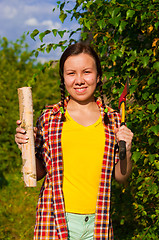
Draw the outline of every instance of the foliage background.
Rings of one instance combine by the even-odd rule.
[[[117,109],[119,97],[123,89],[127,76],[130,80],[130,93],[128,97],[127,112],[127,124],[134,133],[134,139],[132,149],[133,171],[131,176],[126,184],[120,185],[113,181],[112,188],[112,214],[115,238],[121,240],[140,239],[144,240],[151,239],[158,239],[159,233],[159,222],[158,218],[159,212],[159,193],[158,188],[159,172],[158,147],[159,127],[158,123],[159,111],[159,95],[158,91],[159,81],[159,0],[122,0],[113,0],[109,1],[99,0],[89,1],[77,0],[73,9],[67,9],[67,1],[58,1],[57,6],[60,10],[60,18],[62,23],[69,14],[81,24],[81,28],[73,31],[58,31],[58,29],[48,30],[40,34],[36,28],[30,36],[34,39],[38,36],[42,43],[38,50],[34,52],[36,57],[39,51],[45,51],[49,52],[58,47],[64,50],[67,45],[76,41],[73,36],[75,32],[81,31],[81,39],[85,41],[89,41],[100,55],[103,69],[103,89],[106,96],[106,103]],[[16,89],[29,81],[32,85],[32,76],[38,78],[33,87],[33,92],[35,115],[35,119],[45,104],[49,104],[57,101],[59,97],[57,78],[57,69],[47,68],[35,64],[31,55],[24,46],[24,40],[23,38],[10,46],[5,38],[1,40],[0,62],[1,74],[0,79],[2,83],[0,87],[2,92],[0,116],[0,140],[2,147],[0,151],[1,171],[1,194],[2,194],[0,211],[2,224],[1,239],[30,239],[33,228],[33,215],[35,215],[35,205],[38,189],[23,189],[19,171],[21,163],[20,157],[14,142],[15,122],[18,115],[18,103]],[[47,45],[44,42],[46,34],[60,35],[61,37],[59,44],[51,43]],[[64,35],[69,33],[70,35],[68,42]],[[39,72],[37,77],[33,75]],[[41,69],[44,74],[37,69]],[[27,208],[27,212],[22,210]],[[16,216],[16,211],[18,214],[18,219]]]
[[[47,68],[39,63],[36,63],[35,58],[28,50],[28,46],[25,42],[25,36],[23,36],[14,43],[10,42],[5,38],[0,39],[0,93],[1,91],[0,105],[0,171],[0,239],[10,240],[11,239],[32,239],[35,220],[36,206],[40,189],[42,182],[39,182],[37,188],[25,188],[22,178],[21,167],[22,160],[21,155],[14,141],[14,137],[16,126],[16,120],[19,119],[19,109],[17,89],[24,86],[32,85],[34,108],[34,125],[38,117],[45,106],[56,103],[60,98],[58,79],[58,66],[55,62],[55,66]]]

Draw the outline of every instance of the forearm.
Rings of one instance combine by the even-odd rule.
[[[117,182],[122,183],[126,181],[130,175],[131,173],[132,168],[131,155],[131,151],[127,151],[126,154],[126,158],[123,160],[119,160],[119,161],[115,166],[115,170],[114,174],[116,181],[119,181]]]

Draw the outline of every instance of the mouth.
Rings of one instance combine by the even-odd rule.
[[[82,87],[80,88],[75,88],[75,91],[78,93],[84,93],[87,89],[87,87]]]

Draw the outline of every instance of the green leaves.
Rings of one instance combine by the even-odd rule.
[[[43,42],[43,38],[52,31],[48,30],[46,30],[46,31],[39,34],[39,38],[41,42]]]
[[[148,133],[149,133],[153,132],[157,137],[159,133],[159,125],[155,125],[157,126],[153,126],[148,129]]]
[[[58,31],[59,36],[62,38],[63,38],[64,34],[66,31],[66,30],[62,31]]]
[[[148,86],[153,85],[155,82],[155,78],[151,76],[148,80]]]
[[[60,13],[59,18],[61,21],[63,23],[67,16],[67,15],[68,14],[64,13],[63,9]]]
[[[64,33],[67,31],[65,30],[61,31],[56,29],[53,29],[52,31],[53,34],[56,38],[57,34],[57,32],[62,39],[64,35]],[[51,33],[51,31],[50,30],[46,30],[46,31],[39,34],[39,38],[41,42],[43,42],[43,38],[50,33]]]
[[[134,152],[133,153],[132,158],[134,161],[135,162],[136,162],[140,159],[141,153],[138,151]]]
[[[49,53],[53,47],[54,51],[56,48],[55,49],[55,44],[48,44],[46,48],[46,52]]]
[[[140,58],[143,65],[143,68],[145,68],[148,64],[150,57],[149,56],[145,56]]]
[[[67,31],[65,30],[61,31],[57,29],[53,29],[52,32],[55,37],[57,36],[57,32],[62,39],[64,35]]]
[[[101,31],[105,26],[106,24],[105,23],[105,19],[102,19],[97,22],[97,23]]]
[[[114,8],[109,9],[109,12],[112,18],[115,18],[121,10],[121,8],[119,7],[117,8],[114,9]]]
[[[159,73],[159,60],[157,63],[156,61],[153,65],[153,68],[157,70]]]
[[[52,30],[47,30],[43,32],[40,33],[40,35],[39,32],[36,28],[31,34],[31,36],[30,34],[31,38],[35,41],[35,36],[36,36],[39,34],[39,37],[40,41],[43,42],[43,39],[44,37],[52,32],[55,37],[57,36],[57,32],[62,39],[64,35],[64,33],[67,31],[65,30],[61,31],[56,29],[54,29],[51,31]]]
[[[129,9],[126,13],[126,19],[132,18],[134,16],[135,12],[136,11],[132,10]]]
[[[125,21],[121,21],[119,28],[119,31],[121,34],[124,29],[125,31],[126,25],[129,24]]]
[[[155,29],[158,30],[159,25],[159,21],[158,21],[153,25],[155,25]]]
[[[30,36],[35,42],[35,35],[36,37],[39,33],[39,32],[36,28],[30,35]]]
[[[119,15],[110,19],[109,18],[109,23],[110,23],[117,28],[119,24],[120,18],[121,20],[121,16],[119,13]]]
[[[155,94],[155,97],[159,103],[159,94]]]
[[[157,108],[158,107],[154,104],[148,104],[147,108],[151,110],[153,114],[156,110]]]
[[[53,29],[52,31],[54,36],[56,37],[58,30],[57,29]]]

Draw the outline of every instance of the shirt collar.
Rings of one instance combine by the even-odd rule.
[[[60,111],[61,104],[61,100],[59,103],[53,105],[47,106],[46,107],[46,108],[50,108],[52,110],[52,114],[55,115]],[[100,97],[96,99],[96,102],[99,108],[101,113],[103,113],[102,116],[104,113],[104,108],[103,108],[101,99]],[[67,96],[64,101],[64,109],[65,107],[64,112],[67,107],[68,101],[69,103],[70,98],[71,97]],[[116,111],[114,110],[110,107],[106,105],[107,110],[108,108],[108,113],[112,113]]]

